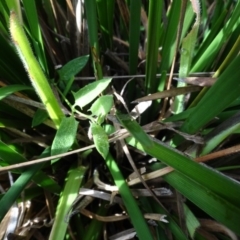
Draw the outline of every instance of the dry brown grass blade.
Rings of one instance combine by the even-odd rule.
[[[121,214],[114,216],[101,216],[97,214],[91,212],[85,209],[80,209],[79,212],[89,218],[99,220],[97,221],[108,222],[112,222],[124,220],[129,218],[129,216],[127,215],[121,215]],[[166,218],[165,220],[166,215],[150,213],[146,213],[145,215],[144,213],[144,218],[149,219],[155,220],[156,221],[160,221],[167,222]]]
[[[122,19],[124,23],[125,27],[128,33],[129,28],[129,24],[130,16],[129,11],[127,6],[127,2],[126,1],[118,0],[117,0],[117,4],[121,14]]]
[[[235,233],[233,232],[225,226],[215,221],[208,219],[200,219],[201,227],[202,228],[210,232],[215,232],[222,233],[228,236],[233,240],[237,240],[238,239]]]
[[[174,80],[176,80],[184,82],[188,84],[199,86],[205,87],[209,87],[213,85],[216,81],[217,80],[216,78],[208,77],[189,77],[182,79],[174,78]]]
[[[178,95],[187,94],[192,92],[199,91],[202,89],[200,86],[186,86],[188,87],[183,87],[167,90],[160,92],[154,93],[150,95],[134,100],[132,103],[136,103],[144,101],[154,100],[169,97],[173,97]]]

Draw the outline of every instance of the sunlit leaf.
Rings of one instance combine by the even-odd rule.
[[[103,128],[99,125],[95,123],[91,123],[91,127],[90,127],[93,138],[94,143],[96,147],[96,148],[100,154],[101,154],[104,159],[107,157],[109,150],[109,144],[107,135]]]
[[[92,105],[90,109],[93,115],[100,116],[106,116],[109,112],[111,109],[113,105],[113,96],[111,95],[106,95],[98,98]]]
[[[81,108],[85,106],[89,103],[93,101],[103,90],[105,90],[110,83],[111,81],[111,79],[103,79],[89,84],[82,88],[77,92],[73,92],[73,93],[75,100],[75,105],[77,105],[81,107]]]
[[[78,125],[78,123],[75,119],[75,118],[71,116],[71,117],[64,117],[57,132],[52,144],[51,151],[51,155],[54,155],[64,153],[68,151],[72,145],[76,136],[77,129]]]

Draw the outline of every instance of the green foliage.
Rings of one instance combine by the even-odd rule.
[[[20,91],[25,90],[32,90],[32,88],[28,86],[18,85],[13,85],[9,86],[3,87],[0,89],[0,100],[8,96],[9,95],[14,94],[12,93]]]
[[[75,100],[75,105],[79,106],[82,108],[94,100],[101,92],[105,90],[110,83],[111,81],[111,79],[103,79],[98,81],[97,81],[87,85],[79,90],[78,92],[73,92],[73,93]]]
[[[105,160],[107,156],[109,151],[109,147],[108,138],[106,133],[103,128],[99,125],[95,123],[91,123],[90,130],[92,134],[94,143],[96,147],[96,148],[101,155]]]
[[[0,5],[0,101],[0,171],[8,171],[11,165],[18,164],[16,169],[11,170],[15,180],[10,184],[6,174],[2,175],[4,192],[0,199],[0,217],[1,221],[13,204],[24,196],[32,202],[31,216],[16,224],[30,235],[32,231],[25,231],[23,223],[36,218],[43,211],[48,219],[56,218],[51,228],[37,228],[45,239],[96,239],[103,234],[103,223],[96,219],[108,221],[112,214],[126,212],[129,217],[121,226],[127,231],[133,226],[139,239],[205,239],[199,218],[203,217],[220,223],[240,237],[239,224],[240,207],[239,202],[240,185],[237,179],[239,166],[237,154],[226,157],[226,148],[233,147],[239,152],[239,97],[240,1],[205,1],[193,0],[172,1],[136,0],[120,1],[104,0],[72,1],[37,1],[1,0]],[[143,188],[140,179],[127,177],[133,171],[127,161],[133,159],[135,165],[151,157],[157,158],[157,162],[146,167],[143,177],[146,183],[155,176],[151,189],[155,190],[154,182],[179,193],[165,200],[163,195],[159,197],[160,205],[147,190],[150,197],[142,196],[134,197],[128,184],[138,183],[138,188]],[[149,94],[160,96],[165,89],[176,90],[192,81],[193,76],[195,81],[208,83],[208,79],[217,80],[212,86],[204,87],[201,91],[178,96],[168,95],[164,100],[156,99],[145,113],[140,115],[138,124],[131,115],[132,102]],[[22,168],[22,163],[51,155],[50,160],[59,160],[53,165],[48,163]],[[146,221],[143,214],[166,214],[168,223],[154,220],[154,227]],[[114,202],[120,200],[121,208],[113,204],[107,203],[105,190],[111,188],[118,189],[119,196],[110,199]],[[198,156],[204,156],[211,153],[221,158],[201,165]],[[105,231],[109,239],[120,230],[107,221]],[[79,205],[73,203],[81,186],[89,189],[90,196],[79,195]],[[213,238],[228,239],[225,236],[203,229]],[[94,198],[96,186],[103,189],[100,195],[105,201]],[[68,222],[64,221],[71,211],[81,213]],[[78,154],[70,158],[64,158],[72,150]],[[49,214],[44,210],[46,200],[49,204]],[[196,136],[202,139],[203,145],[195,142]],[[94,174],[97,167],[99,180]],[[122,239],[128,234],[122,231]],[[172,172],[162,175],[168,169]],[[64,154],[56,158],[55,154]],[[15,229],[15,235],[21,234]],[[182,203],[181,197],[187,200]],[[91,215],[94,219],[87,219]]]
[[[54,139],[52,143],[51,150],[51,155],[55,155],[67,152],[71,147],[73,144],[76,137],[77,130],[78,126],[78,122],[76,121],[74,117],[70,116],[71,117],[65,117],[63,118],[58,130],[57,131]]]
[[[69,91],[71,88],[72,84],[74,80],[74,76],[76,75],[84,68],[88,61],[89,57],[89,55],[88,55],[77,58],[76,58],[70,61],[66,64],[60,69],[58,71],[60,84],[62,85],[64,95],[66,95]]]
[[[110,111],[113,105],[113,99],[112,95],[106,95],[99,97],[92,105],[90,109],[90,110],[92,113],[92,115],[98,116],[102,118],[105,118],[106,116]]]

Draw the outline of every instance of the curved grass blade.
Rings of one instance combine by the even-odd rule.
[[[32,87],[21,85],[10,85],[8,86],[7,86],[0,88],[0,100],[1,100],[6,97],[14,93],[15,92],[21,91],[24,90],[32,90]]]

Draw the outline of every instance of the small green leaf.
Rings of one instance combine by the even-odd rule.
[[[91,123],[91,127],[90,127],[92,134],[94,143],[96,147],[96,148],[103,158],[106,159],[107,156],[109,151],[109,144],[107,135],[103,128],[99,125],[95,123]]]
[[[58,71],[60,78],[60,80],[67,81],[81,71],[84,67],[88,61],[89,57],[89,55],[85,55],[74,59],[70,61],[66,64],[59,70]]]
[[[199,226],[200,228],[200,224],[198,220],[194,215],[191,210],[190,210],[186,204],[183,204],[185,217],[186,217],[186,225],[190,235],[193,240],[194,238],[194,236],[196,231]]]
[[[110,124],[105,124],[103,125],[104,131],[105,131],[107,135],[109,135],[115,132],[116,131],[114,126]]]
[[[51,149],[51,155],[54,155],[64,153],[68,151],[72,145],[75,139],[77,131],[78,126],[78,122],[72,116],[70,117],[64,117],[57,132],[53,141]]]
[[[48,113],[44,110],[42,109],[38,109],[35,113],[32,120],[32,127],[38,126],[39,125],[45,121],[45,119],[46,121],[48,117]]]
[[[100,116],[106,116],[109,112],[111,109],[113,105],[113,96],[111,95],[106,95],[98,98],[92,105],[90,109],[93,115]]]
[[[106,89],[106,87],[110,84],[111,80],[112,79],[103,79],[95,82],[91,83],[86,86],[82,88],[77,92],[73,92],[73,93],[75,100],[75,105],[77,105],[81,107],[82,108],[95,99],[102,91]]]
[[[15,92],[17,92],[23,90],[33,90],[33,88],[28,86],[21,85],[17,85],[18,84],[14,85],[7,86],[0,88],[0,100],[1,100],[9,95],[10,95]]]

